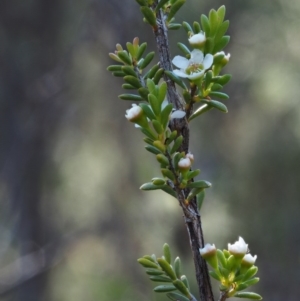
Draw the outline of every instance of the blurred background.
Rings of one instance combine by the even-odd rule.
[[[162,246],[166,241],[183,262],[183,271],[190,279],[196,297],[198,292],[194,282],[194,268],[180,208],[174,199],[159,192],[148,193],[139,191],[140,185],[159,174],[155,158],[145,151],[142,136],[123,116],[131,103],[117,99],[121,91],[122,80],[111,76],[105,69],[112,63],[107,52],[114,52],[117,41],[123,45],[137,36],[148,43],[148,52],[156,48],[151,30],[142,20],[138,6],[134,0],[43,0],[2,0],[0,6],[0,201],[0,300],[45,301],[100,301],[167,300],[152,291],[153,285],[135,260],[146,254],[162,254]],[[208,190],[202,212],[205,240],[222,248],[235,241],[240,234],[249,244],[250,252],[258,255],[259,276],[262,281],[253,289],[267,300],[299,301],[300,257],[300,77],[299,0],[267,0],[263,1],[213,0],[209,1],[189,0],[177,17],[178,22],[199,20],[200,14],[225,4],[230,22],[231,43],[225,50],[231,54],[231,60],[225,71],[234,75],[225,92],[231,96],[226,103],[230,114],[212,111],[191,122],[192,138],[191,149],[202,172],[201,178],[213,183],[212,188]],[[169,32],[172,57],[180,53],[176,46],[177,41],[187,43],[184,30]]]

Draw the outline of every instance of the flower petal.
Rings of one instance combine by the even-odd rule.
[[[204,55],[203,55],[202,51],[198,50],[199,49],[194,49],[191,53],[191,58],[189,62],[190,63],[202,64]]]
[[[204,73],[204,70],[199,71],[201,72],[194,73],[190,75],[187,76],[189,79],[194,80],[198,79],[202,77]]]
[[[186,69],[189,65],[189,60],[186,58],[178,55],[173,58],[172,63],[177,67],[181,69]]]
[[[206,54],[206,55],[203,61],[203,65],[205,70],[209,69],[212,66],[213,62],[213,55],[209,54]]]
[[[177,118],[181,119],[182,118],[186,115],[186,112],[179,110],[174,111],[171,115],[171,119]]]
[[[173,73],[178,76],[180,77],[187,78],[188,78],[188,75],[184,72],[180,70],[176,69],[172,71],[174,72]]]

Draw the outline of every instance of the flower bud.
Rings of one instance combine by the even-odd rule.
[[[185,157],[186,158],[188,158],[192,164],[194,161],[194,155],[191,153],[187,153]]]
[[[205,33],[201,32],[202,33],[195,34],[189,38],[189,42],[191,46],[200,50],[203,50],[206,40]]]
[[[237,257],[245,257],[243,256],[247,253],[248,247],[248,243],[247,245],[242,237],[239,237],[239,240],[237,241],[233,244],[228,244],[228,251],[233,255]]]
[[[178,169],[179,167],[180,171],[184,172],[185,171],[189,171],[189,170],[191,166],[191,162],[189,158],[182,158],[178,163]]]
[[[218,268],[217,255],[216,256],[217,251],[215,245],[207,244],[206,244],[204,248],[200,249],[199,248],[200,254],[214,269],[216,269]]]
[[[139,125],[140,126],[144,128],[149,128],[147,117],[145,115],[141,107],[135,104],[132,104],[132,108],[126,110],[126,112],[125,116],[129,121]]]
[[[251,266],[253,266],[257,258],[257,255],[252,256],[249,252],[248,254],[245,255],[242,260],[242,264],[247,265],[250,267]]]

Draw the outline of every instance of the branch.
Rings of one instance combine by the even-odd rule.
[[[204,247],[204,240],[200,216],[196,204],[196,197],[190,203],[186,204],[185,200],[190,190],[186,189],[183,190],[178,187],[175,187],[178,196],[178,200],[183,210],[187,231],[189,235],[190,245],[192,250],[196,274],[196,278],[200,295],[200,301],[214,301],[207,265],[205,261],[201,256],[198,249]],[[160,65],[165,70],[172,71],[172,66],[168,42],[167,30],[164,18],[163,12],[160,10],[157,15],[157,27],[153,29],[158,49]],[[186,118],[180,119],[173,119],[170,125],[172,131],[177,130],[178,135],[183,135],[183,141],[180,152],[181,150],[188,154],[189,148],[189,127]],[[168,90],[167,94],[168,100],[173,105],[176,110],[184,110],[184,102],[178,93],[174,82],[164,75],[164,79],[167,84]]]

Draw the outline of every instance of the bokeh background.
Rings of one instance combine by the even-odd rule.
[[[160,256],[163,243],[168,242],[176,255],[180,256],[184,265],[183,269],[191,281],[197,296],[191,255],[179,206],[173,199],[159,192],[148,193],[139,191],[139,186],[158,174],[155,158],[143,150],[142,134],[123,118],[131,103],[116,98],[121,92],[121,79],[112,77],[105,67],[112,63],[107,53],[114,51],[116,42],[123,44],[137,36],[148,43],[149,51],[156,47],[149,27],[143,23],[135,0],[50,0],[1,0],[0,5],[0,176],[0,300],[45,301],[100,301],[167,300],[151,291],[153,287],[136,261],[141,255],[155,253]],[[254,289],[267,300],[299,301],[300,259],[300,40],[300,0],[256,0],[242,1],[234,0],[188,1],[177,17],[178,22],[199,20],[200,14],[225,4],[231,24],[230,29],[231,41],[225,52],[231,52],[231,60],[225,71],[234,75],[226,90],[230,97],[227,103],[229,114],[212,111],[191,123],[192,137],[191,149],[202,172],[201,178],[214,183],[207,195],[202,212],[205,240],[222,249],[242,235],[248,243],[252,254],[258,254],[260,284]],[[177,41],[186,42],[184,30],[169,33],[173,56],[180,53],[176,46]]]

